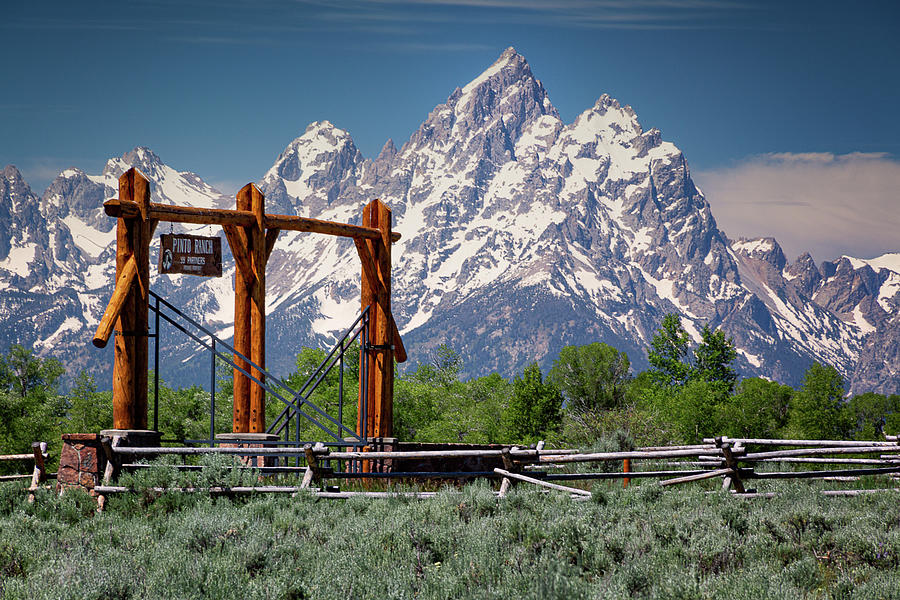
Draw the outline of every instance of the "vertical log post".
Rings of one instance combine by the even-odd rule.
[[[392,323],[390,312],[391,258],[391,211],[377,198],[366,206],[363,213],[363,225],[381,230],[381,239],[363,241],[375,261],[377,282],[370,281],[365,269],[362,270],[361,287],[361,309],[369,308],[369,346],[366,381],[360,381],[360,399],[357,432],[368,437],[390,437],[393,433],[393,371],[394,361]],[[368,391],[369,402],[366,423],[362,422],[363,407],[362,402],[364,388]]]
[[[360,351],[360,374],[365,373],[366,377],[360,379],[360,387],[357,426],[357,434],[362,437],[368,437],[373,435],[374,413],[373,407],[374,393],[374,376],[375,358],[373,354],[367,351]],[[364,268],[361,271],[361,311],[369,309],[369,322],[367,338],[361,341],[367,347],[375,343],[374,329],[376,314],[375,290],[376,286]],[[363,208],[362,226],[372,227],[372,203]],[[374,244],[368,240],[360,240],[367,247],[370,255],[374,250]],[[364,398],[368,399],[364,406]],[[364,460],[363,465],[368,463]]]
[[[261,368],[265,369],[265,272],[267,259],[266,246],[266,232],[264,222],[264,194],[254,185],[250,183],[250,208],[256,218],[255,226],[251,227],[249,232],[251,265],[254,277],[251,289],[251,299],[250,314],[251,318],[250,347],[250,360]],[[250,425],[249,429],[251,433],[265,433],[266,428],[265,405],[265,390],[257,383],[251,381],[250,392]],[[264,375],[254,367],[250,373],[260,381],[264,381]]]
[[[376,388],[375,419],[374,436],[381,438],[393,436],[393,386],[394,358],[390,308],[391,292],[391,210],[378,199],[374,203],[377,214],[377,227],[381,233],[381,240],[378,244],[378,253],[375,258],[378,270],[378,276],[382,284],[376,293],[381,296],[376,303],[379,310],[375,329],[376,343],[379,347],[376,357],[375,384]]]
[[[115,429],[147,429],[148,320],[149,300],[149,245],[155,224],[148,219],[149,199],[149,182],[145,176],[132,167],[119,178],[119,200],[135,202],[140,209],[140,216],[135,218],[118,218],[117,226],[116,280],[122,274],[129,260],[134,257],[137,267],[137,272],[116,323],[113,378],[113,419]]]
[[[250,288],[252,284],[252,273],[250,269],[249,244],[249,236],[244,228],[235,227],[234,230],[226,229],[226,235],[236,260],[236,266],[234,280],[235,300],[234,315],[234,350],[244,356],[252,359],[250,346],[251,330],[251,299]],[[233,372],[233,433],[246,433],[250,431],[250,379],[236,367]],[[251,194],[252,184],[247,184],[236,194],[236,209],[248,211],[251,209]],[[236,354],[234,360],[245,372],[249,372],[249,365],[245,360]]]

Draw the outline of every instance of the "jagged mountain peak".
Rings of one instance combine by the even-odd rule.
[[[535,104],[539,114],[550,114],[559,118],[558,112],[552,104],[540,80],[535,78],[526,59],[509,46],[492,65],[463,87],[456,90],[448,99],[446,105],[452,107],[458,119],[467,117],[480,118],[488,121],[495,110],[514,103],[519,104],[519,110],[523,109],[527,112],[535,111]]]
[[[6,212],[13,216],[22,210],[23,203],[31,204],[35,196],[29,185],[20,171],[14,165],[7,165],[0,173],[0,211]]]
[[[385,143],[382,148],[376,160],[379,161],[388,161],[395,157],[397,153],[397,149],[393,139],[389,138]]]
[[[478,76],[463,87],[460,91],[462,96],[469,94],[486,83],[507,84],[523,78],[532,77],[530,67],[524,57],[516,52],[513,47],[508,47],[495,62]]]
[[[314,139],[318,137],[325,137],[343,140],[353,140],[348,132],[336,126],[330,120],[318,120],[310,123],[306,128],[304,132],[297,140],[301,140]]]
[[[121,157],[109,159],[103,171],[103,176],[110,176],[117,178],[128,169],[133,167],[139,170],[149,179],[153,179],[161,175],[161,169],[165,166],[160,157],[149,148],[144,146],[138,146],[132,150],[123,154]]]
[[[104,230],[109,230],[114,224],[102,212],[102,202],[116,194],[115,179],[111,174],[104,176],[90,176],[77,167],[71,167],[59,173],[42,195],[41,206],[42,212],[49,217],[67,218],[70,214],[75,214]],[[111,166],[109,162],[106,167],[122,171],[122,165]]]
[[[402,147],[399,155],[410,159],[410,166],[415,165],[413,171],[406,172],[405,177],[413,179],[415,171],[422,169],[437,169],[448,174],[466,174],[473,192],[466,192],[467,197],[480,197],[479,189],[505,164],[517,159],[516,144],[542,117],[559,122],[559,115],[542,84],[533,75],[527,61],[513,49],[508,49],[491,66],[462,88],[456,88],[446,102],[434,108],[426,120]]]
[[[11,182],[15,181],[20,182],[18,181],[24,182],[24,179],[21,173],[16,166],[11,164],[5,166],[1,172],[0,170],[0,176],[2,176],[6,179]]]
[[[736,241],[732,242],[731,247],[737,253],[742,254],[750,258],[766,262],[776,268],[779,272],[783,270],[787,262],[782,249],[775,238],[771,237],[746,238],[742,237]]]
[[[325,161],[333,154],[345,151],[355,156],[358,152],[354,142],[349,133],[335,126],[328,120],[310,122],[303,134],[291,141],[279,156],[264,177],[264,181],[277,177],[290,181],[298,181],[304,175],[304,170]]]
[[[630,105],[621,105],[619,101],[605,93],[598,98],[593,107],[580,115],[578,119],[588,119],[595,120],[605,128],[612,133],[612,137],[619,138],[625,141],[630,141],[634,138],[645,134],[636,114]],[[652,130],[658,138],[659,130]]]
[[[273,207],[288,213],[294,212],[309,216],[317,213],[334,202],[340,194],[358,175],[365,161],[350,134],[326,120],[310,122],[302,135],[291,141],[264,176],[259,186]]]
[[[840,258],[845,259],[855,268],[859,269],[867,265],[877,272],[885,269],[896,273],[900,273],[900,253],[890,252],[871,259],[860,259],[845,255]]]
[[[814,260],[810,254],[807,252],[798,257],[795,262],[789,265],[784,269],[783,274],[784,278],[793,284],[806,296],[811,298],[815,292],[817,287],[822,280],[822,276]]]

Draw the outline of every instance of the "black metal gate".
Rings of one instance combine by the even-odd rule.
[[[285,406],[269,427],[266,432],[278,435],[282,439],[268,444],[299,446],[324,440],[301,440],[302,425],[304,421],[311,423],[325,435],[325,444],[330,446],[361,447],[366,445],[366,417],[369,410],[368,386],[361,386],[360,411],[363,430],[360,435],[343,424],[343,398],[345,355],[356,339],[360,339],[360,380],[366,380],[368,346],[369,306],[364,309],[298,391],[293,389],[280,378],[260,367],[209,330],[151,290],[151,309],[155,315],[154,328],[154,386],[153,427],[158,430],[160,325],[165,321],[208,351],[210,358],[210,437],[203,440],[184,440],[188,443],[215,444],[216,358],[245,375],[253,382],[266,389],[267,397],[280,401]],[[338,367],[338,414],[336,418],[309,400],[316,389],[335,368]],[[247,362],[247,369],[234,362],[235,355]],[[261,373],[261,379],[252,375],[251,369]]]

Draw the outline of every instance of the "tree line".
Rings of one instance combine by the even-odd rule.
[[[634,374],[627,354],[604,343],[564,347],[546,374],[533,362],[511,380],[496,373],[464,380],[461,376],[462,357],[445,345],[395,379],[394,410],[395,436],[404,441],[478,443],[532,443],[542,438],[557,446],[590,446],[611,435],[627,444],[652,445],[695,442],[710,436],[828,439],[878,439],[883,433],[900,434],[900,394],[863,393],[846,398],[843,379],[835,368],[818,362],[809,367],[798,389],[759,377],[739,379],[733,366],[737,355],[733,340],[706,325],[700,332],[700,342],[694,347],[678,315],[665,316],[646,351],[650,369]],[[61,432],[93,432],[112,427],[112,400],[110,391],[100,391],[92,375],[81,371],[68,394],[60,392],[60,381],[66,370],[56,358],[39,358],[30,350],[14,344],[6,354],[0,354],[0,453],[28,452],[33,440],[50,441],[52,451],[58,449]],[[176,389],[160,382],[159,429],[167,440],[201,439],[209,437],[209,392],[198,386]],[[310,400],[337,418],[339,402],[343,401],[344,425],[355,429],[359,348],[353,347],[344,361],[343,399],[339,398],[338,372],[329,373]],[[223,366],[219,370],[215,419],[217,432],[231,431],[231,371]],[[326,355],[322,349],[303,348],[285,382],[298,390]],[[323,436],[310,424],[300,435],[313,441]],[[268,423],[282,409],[277,401],[268,401]]]

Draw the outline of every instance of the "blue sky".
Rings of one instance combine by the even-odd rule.
[[[18,2],[5,6],[0,28],[5,83],[0,94],[0,165],[16,164],[39,195],[56,173],[72,165],[97,173],[108,158],[146,144],[177,169],[193,171],[227,192],[262,175],[281,150],[313,120],[326,119],[349,131],[366,157],[374,157],[389,136],[401,145],[436,104],[484,70],[510,44],[525,56],[567,123],[605,92],[634,107],[644,128],[655,127],[683,150],[721,225],[730,236],[775,234],[791,258],[808,249],[820,260],[846,253],[868,257],[900,247],[897,186],[900,182],[900,67],[900,10],[894,2],[654,0],[405,0],[399,1],[139,0],[114,2]],[[828,214],[832,220],[814,221],[816,212]]]

